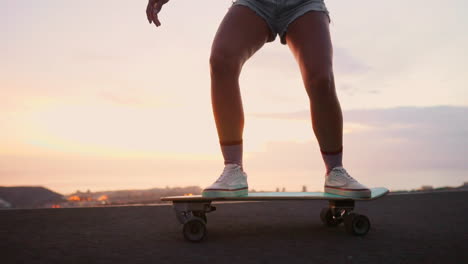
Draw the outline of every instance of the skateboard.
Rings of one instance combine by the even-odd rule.
[[[353,235],[359,236],[363,236],[367,234],[370,228],[370,220],[364,215],[353,212],[355,201],[369,201],[377,199],[387,194],[389,190],[385,188],[371,188],[371,198],[353,198],[321,192],[262,192],[250,193],[246,196],[238,197],[202,197],[201,195],[179,196],[162,197],[161,201],[171,201],[178,220],[183,226],[183,234],[185,239],[191,242],[201,242],[205,237],[207,230],[206,226],[207,222],[206,214],[215,211],[216,207],[212,205],[212,202],[221,201],[263,201],[286,200],[329,200],[329,207],[321,209],[320,219],[326,226],[335,227],[343,223],[347,232]]]

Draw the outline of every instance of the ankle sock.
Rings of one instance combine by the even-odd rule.
[[[331,152],[321,150],[322,157],[325,163],[327,174],[334,168],[337,167],[343,166],[342,163],[343,146],[339,150]]]
[[[243,143],[241,139],[240,141],[230,142],[221,142],[221,149],[224,159],[224,164],[237,164],[241,166],[242,167],[243,146]]]

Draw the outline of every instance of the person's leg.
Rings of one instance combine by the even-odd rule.
[[[237,5],[231,7],[221,23],[213,42],[210,59],[211,79],[211,94],[213,111],[220,143],[226,166],[220,179],[203,191],[203,196],[237,196],[247,194],[246,174],[242,170],[242,147],[244,120],[244,116],[239,84],[239,78],[242,67],[247,60],[270,39],[272,33],[266,22],[253,11],[245,6]]]
[[[213,111],[219,139],[222,144],[229,144],[241,142],[243,133],[244,119],[242,103],[239,85],[239,77],[243,64],[259,49],[264,45],[269,38],[271,33],[266,22],[247,7],[243,6],[232,6],[224,18],[220,25],[213,42],[210,59],[211,79],[211,90]]]
[[[335,89],[332,60],[333,56],[332,45],[329,30],[329,17],[323,12],[319,12],[311,11],[300,17],[289,25],[286,39],[289,46],[299,64],[303,79],[310,102],[310,106],[313,129],[321,150],[323,154],[340,155],[342,148],[343,122],[342,113]],[[338,157],[335,162],[338,167],[341,162]],[[331,164],[327,164],[327,171],[331,170],[330,166]]]
[[[289,25],[286,37],[287,43],[299,64],[306,90],[310,100],[310,106],[313,129],[319,144],[327,170],[325,185],[325,191],[331,193],[355,197],[370,197],[371,193],[369,189],[352,178],[342,166],[343,121],[341,108],[336,94],[334,81],[333,68],[333,56],[331,39],[329,29],[329,19],[326,13],[322,12],[311,11],[301,16]]]

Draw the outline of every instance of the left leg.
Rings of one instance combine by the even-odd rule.
[[[309,97],[312,123],[314,132],[319,144],[321,151],[327,153],[339,153],[342,149],[343,121],[341,108],[336,94],[334,81],[332,60],[333,56],[332,45],[329,30],[329,20],[327,15],[323,12],[311,11],[300,17],[290,24],[286,36],[286,40],[289,47],[299,64],[306,90]]]
[[[365,186],[361,184],[351,177],[342,166],[342,155],[343,121],[341,108],[337,97],[335,88],[332,62],[333,56],[331,39],[329,29],[329,19],[326,13],[322,12],[311,11],[301,16],[289,25],[286,40],[290,49],[294,55],[299,64],[306,90],[309,97],[312,122],[314,132],[319,144],[325,163],[327,170],[325,185],[325,192],[354,197],[371,197],[371,191]]]

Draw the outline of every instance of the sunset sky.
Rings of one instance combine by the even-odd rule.
[[[231,4],[232,0],[172,0],[164,7],[160,16],[162,27],[156,28],[147,22],[145,12],[147,1],[114,0],[80,1],[45,0],[0,0],[0,27],[2,32],[0,70],[0,186],[41,185],[65,194],[80,190],[106,190],[197,185],[203,187],[212,183],[222,171],[223,164],[211,108],[208,58],[212,40],[219,24]],[[422,185],[457,186],[468,180],[468,33],[468,2],[460,0],[435,1],[431,0],[357,1],[325,0],[332,18],[331,31],[334,44],[336,85],[345,117],[344,164],[352,176],[371,187],[384,186],[394,190],[417,188]],[[308,101],[297,66],[287,47],[277,41],[267,44],[244,67],[241,84],[246,120],[244,138],[244,161],[249,180],[249,187],[258,190],[273,190],[278,186],[290,191],[299,191],[304,184],[311,190],[322,190],[324,168],[309,119]]]

